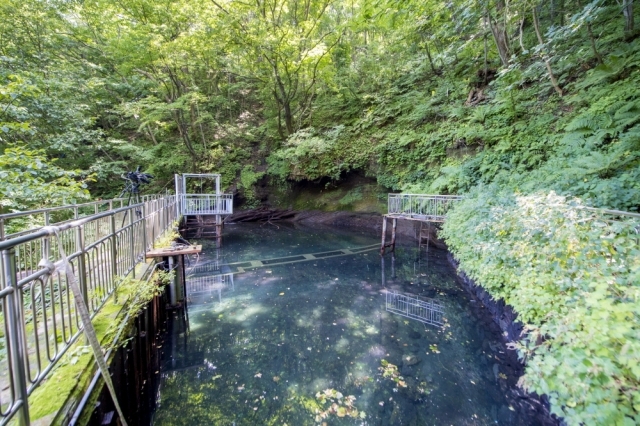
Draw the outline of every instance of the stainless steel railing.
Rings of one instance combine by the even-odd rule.
[[[30,233],[44,226],[59,224],[111,210],[125,207],[131,201],[127,198],[114,198],[116,199],[102,200],[78,204],[66,205],[14,213],[0,214],[0,241],[11,238]],[[145,195],[140,197],[140,202],[144,203],[154,200],[166,197],[165,195]]]
[[[136,264],[144,260],[146,250],[177,218],[174,196],[146,197],[143,203],[115,208],[117,202],[86,203],[96,210],[105,203],[109,206],[108,210],[84,217],[13,234],[0,243],[1,260],[0,267],[0,390],[0,425],[4,425],[17,418],[20,423],[29,424],[29,396],[81,334],[82,325],[62,267],[62,257],[57,245],[60,239],[68,260],[77,277],[90,313],[95,316],[119,284],[119,279],[134,271]],[[26,212],[20,216],[11,214],[11,218],[50,214],[61,208]],[[75,216],[79,214],[80,208],[72,210]]]
[[[388,194],[388,215],[400,216],[415,219],[435,221],[444,221],[447,212],[454,204],[463,198],[462,196],[447,195],[409,194]]]
[[[177,197],[179,201],[180,211],[181,215],[229,215],[233,213],[233,194],[222,194],[218,195],[214,194],[179,194]]]

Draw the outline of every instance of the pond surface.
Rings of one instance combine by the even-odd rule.
[[[169,324],[168,336],[163,344],[163,363],[154,425],[164,425],[417,425],[536,424],[505,397],[515,384],[513,354],[506,354],[499,335],[476,301],[461,287],[443,251],[433,249],[419,256],[416,247],[398,247],[394,256],[379,257],[379,237],[374,231],[348,232],[342,230],[281,225],[238,224],[225,226],[224,247],[217,250],[213,241],[203,240],[204,252],[192,265],[187,277],[188,315],[177,314]]]

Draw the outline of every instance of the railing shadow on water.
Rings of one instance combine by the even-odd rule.
[[[154,196],[143,198],[144,202],[128,206],[118,206],[122,200],[112,200],[0,216],[0,224],[6,225],[9,220],[41,217],[35,228],[3,236],[0,246],[2,257],[0,263],[0,409],[0,426],[16,420],[21,424],[29,424],[29,396],[51,371],[82,332],[82,325],[67,280],[59,247],[60,242],[81,288],[85,302],[93,319],[116,288],[120,279],[135,271],[136,265],[144,260],[146,251],[159,236],[169,229],[177,218],[176,196]],[[52,224],[53,214],[61,212],[73,217]],[[81,217],[85,208],[94,210],[94,214]]]

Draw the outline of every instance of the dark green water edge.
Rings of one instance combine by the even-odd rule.
[[[203,240],[204,252],[192,266],[187,279],[188,308],[186,316],[178,314],[170,321],[168,335],[162,347],[163,361],[154,425],[224,425],[435,425],[540,424],[536,414],[519,408],[514,390],[520,369],[513,353],[506,350],[500,332],[482,306],[462,287],[443,250],[432,249],[421,255],[414,246],[399,246],[394,256],[380,257],[377,249],[378,235],[374,232],[288,225],[237,224],[226,227],[223,248],[217,249],[212,241]],[[413,308],[413,317],[406,317],[407,300],[411,306],[418,298],[423,310]]]

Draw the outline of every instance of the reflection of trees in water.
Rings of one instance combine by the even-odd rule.
[[[468,304],[443,270],[443,266],[420,267],[414,273],[414,257],[408,250],[398,249],[392,275],[390,257],[386,258],[387,286],[393,290],[446,300],[447,314],[443,326],[435,328],[386,312],[381,282],[381,262],[372,254],[264,268],[235,276],[235,292],[214,305],[190,306],[192,331],[180,334],[182,347],[177,346],[168,359],[177,359],[173,371],[164,373],[156,424],[271,424],[312,424],[317,406],[314,394],[325,389],[335,389],[343,394],[356,396],[355,406],[366,413],[368,424],[422,424],[437,422],[465,424],[475,413],[483,423],[493,422],[491,404],[499,408],[505,401],[493,372],[493,352],[483,346],[477,334],[479,321],[469,319]],[[404,386],[382,378],[379,368],[382,358],[396,365]],[[343,418],[331,417],[332,425],[346,422]]]

